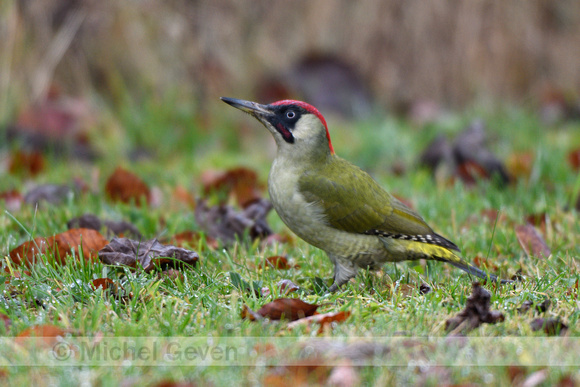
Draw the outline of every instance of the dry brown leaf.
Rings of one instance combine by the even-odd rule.
[[[96,289],[101,288],[104,290],[106,290],[110,288],[114,289],[118,288],[114,281],[108,278],[99,278],[92,281],[92,286],[93,290],[98,290]]]
[[[149,203],[151,199],[151,193],[149,188],[138,176],[118,166],[113,173],[108,179],[105,187],[105,191],[109,198],[114,201],[120,201],[126,203],[133,201],[139,207],[144,197],[147,203]]]
[[[225,194],[226,201],[231,194],[235,197],[238,204],[243,208],[262,197],[261,193],[263,189],[258,183],[257,173],[247,168],[239,167],[223,172],[207,171],[203,173],[201,178],[204,189],[204,194],[208,195],[214,192]]]
[[[280,289],[280,294],[286,294],[286,295],[299,289],[299,286],[294,283],[290,280],[286,279],[282,279],[276,284]],[[268,287],[264,287],[261,289],[261,293],[262,297],[266,297],[271,294],[270,293],[270,289]]]
[[[194,195],[187,190],[187,189],[182,186],[178,186],[174,189],[173,194],[173,198],[178,202],[186,204],[189,208],[194,209],[196,205],[196,201]]]
[[[40,152],[36,151],[29,152],[21,151],[16,151],[11,157],[9,163],[9,172],[12,174],[24,174],[32,176],[36,176],[45,169],[45,161],[43,156]]]
[[[108,242],[98,231],[81,228],[72,230],[46,238],[42,237],[38,237],[31,241],[26,242],[17,247],[10,252],[10,258],[17,265],[21,264],[32,265],[36,260],[36,256],[43,253],[54,254],[55,262],[62,264],[66,264],[66,258],[73,250],[76,257],[80,257],[81,248],[85,260],[92,260],[97,258],[99,250],[105,246]]]
[[[110,265],[119,265],[128,266],[134,268],[140,265],[147,273],[157,267],[167,267],[178,268],[182,265],[188,265],[195,266],[199,260],[199,256],[196,252],[177,247],[170,245],[163,245],[155,239],[147,241],[137,241],[124,238],[114,238],[111,242],[102,248],[98,253],[99,259],[104,263]]]
[[[293,365],[273,368],[265,375],[262,381],[264,386],[275,387],[300,386],[306,386],[313,385],[318,386],[325,385],[332,367],[320,365],[325,363],[320,359],[314,358],[300,359]]]
[[[272,208],[271,203],[265,199],[261,199],[252,203],[241,212],[234,210],[231,206],[223,205],[209,207],[204,200],[200,200],[197,205],[195,211],[195,219],[200,228],[209,236],[227,245],[232,244],[241,239],[247,234],[251,239],[265,238],[273,234],[266,220],[267,215]]]
[[[262,318],[268,318],[272,320],[288,319],[292,321],[313,315],[316,311],[319,305],[305,303],[299,299],[283,298],[279,298],[265,305],[257,311],[255,312],[245,306],[242,312],[242,318],[246,318],[253,321]]]
[[[6,332],[8,331],[12,323],[10,317],[3,313],[0,313],[0,319],[3,323],[5,331]]]
[[[445,324],[445,328],[449,332],[454,330],[461,326],[463,332],[468,331],[478,327],[483,323],[495,323],[504,321],[505,317],[502,313],[495,311],[490,311],[490,300],[491,296],[489,292],[480,286],[478,282],[472,284],[472,294],[468,297],[465,308],[455,316],[447,320]]]
[[[521,178],[519,177],[527,178],[530,176],[534,162],[534,157],[533,153],[529,152],[522,153],[515,153],[509,156],[507,160],[506,165],[508,171],[511,177],[516,178]]]
[[[533,320],[530,324],[532,330],[535,331],[543,330],[547,335],[553,336],[558,334],[562,336],[566,334],[568,327],[557,317],[554,318],[537,318]]]
[[[79,257],[80,253],[79,246],[81,247],[85,260],[93,260],[97,259],[99,250],[100,250],[109,243],[98,231],[84,228],[78,228],[69,230],[63,233],[58,234],[48,239],[49,244],[55,249],[55,257],[60,260],[60,264],[65,264],[65,257],[70,254],[71,250],[74,250],[76,256]]]
[[[568,160],[570,165],[574,171],[580,171],[580,148],[574,150],[569,152],[568,156]]]
[[[288,261],[286,257],[282,256],[271,256],[265,259],[265,265],[260,265],[259,267],[260,269],[264,267],[275,268],[275,269],[286,270],[291,269],[297,267],[297,266],[288,263]]]
[[[32,342],[36,345],[52,346],[58,342],[58,337],[64,337],[70,331],[53,325],[36,325],[28,328],[18,334],[15,339],[15,342],[20,345],[28,344]],[[31,340],[31,338],[37,338],[37,340]]]
[[[546,230],[546,225],[548,218],[548,216],[546,212],[543,212],[539,213],[531,214],[525,217],[526,222],[536,227],[540,228],[540,229],[544,234]]]
[[[411,295],[416,289],[416,287],[412,285],[403,283],[404,284],[398,284],[397,289],[398,292],[405,297],[407,297]]]
[[[473,259],[473,263],[476,267],[481,268],[487,269],[491,271],[496,271],[500,268],[499,267],[488,259],[480,256],[481,255],[478,255]]]
[[[318,335],[322,333],[325,327],[329,326],[330,324],[335,323],[343,322],[352,314],[348,311],[341,311],[339,312],[332,312],[321,314],[315,314],[308,317],[301,318],[291,322],[287,326],[288,329],[293,329],[299,326],[308,325],[315,323],[320,324],[320,327],[318,331]]]
[[[543,238],[534,226],[530,224],[520,225],[516,226],[515,230],[518,241],[528,257],[534,257],[541,258],[542,256],[547,258],[552,254],[549,248]]]

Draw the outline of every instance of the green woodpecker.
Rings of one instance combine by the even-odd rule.
[[[429,259],[447,262],[477,277],[488,278],[487,274],[464,261],[459,255],[459,248],[452,242],[434,232],[421,216],[388,193],[367,173],[335,154],[325,119],[317,109],[303,101],[283,100],[267,105],[237,99],[221,97],[223,101],[255,117],[271,132],[277,145],[277,155],[271,167],[268,182],[269,194],[274,207],[282,220],[293,232],[308,243],[325,251],[334,265],[334,282],[329,291],[334,291],[356,275],[358,268],[378,269],[384,262],[397,262],[405,260]],[[489,279],[496,280],[495,276],[489,274]]]

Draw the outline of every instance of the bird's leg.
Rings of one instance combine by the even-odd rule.
[[[329,258],[334,264],[334,281],[330,288],[329,287],[329,292],[334,292],[338,290],[338,288],[356,276],[358,268],[352,261],[346,258],[333,255],[329,254]]]

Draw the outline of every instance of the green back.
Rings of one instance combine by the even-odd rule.
[[[319,167],[305,172],[299,179],[299,191],[308,202],[314,202],[320,205],[325,213],[328,224],[335,228],[349,232],[362,233],[374,229],[390,233],[412,235],[431,235],[433,231],[418,214],[382,189],[374,179],[361,169],[336,155],[332,155],[330,160]]]

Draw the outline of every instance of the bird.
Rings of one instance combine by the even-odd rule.
[[[367,172],[335,154],[326,120],[317,108],[305,102],[294,100],[282,100],[268,104],[264,104],[233,98],[221,97],[222,101],[252,116],[262,123],[273,136],[277,146],[277,152],[268,175],[268,191],[273,207],[287,227],[309,244],[325,251],[334,266],[333,282],[328,291],[333,292],[356,276],[359,269],[379,270],[386,262],[396,262],[422,259],[446,262],[472,275],[497,282],[497,276],[486,273],[463,260],[457,245],[434,231],[419,214],[386,191]]]

